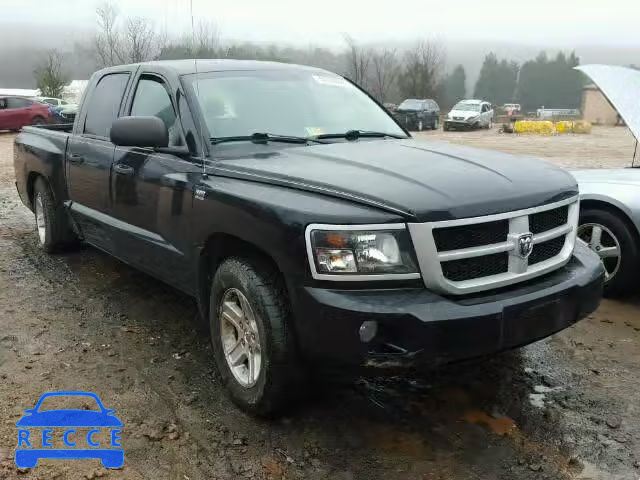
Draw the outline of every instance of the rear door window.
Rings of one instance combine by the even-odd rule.
[[[87,114],[84,127],[84,134],[107,138],[109,138],[111,128],[113,121],[117,118],[124,93],[129,77],[129,73],[117,73],[104,76],[98,83],[92,93],[87,106]]]
[[[12,97],[14,98],[8,98],[7,101],[7,108],[14,109],[20,108],[24,108],[28,107],[32,105],[32,101],[22,98]]]

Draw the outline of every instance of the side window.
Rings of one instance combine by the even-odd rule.
[[[24,108],[28,107],[32,105],[31,101],[23,98],[15,97],[11,97],[7,99],[7,108]]]
[[[133,116],[155,116],[161,119],[166,126],[169,133],[169,146],[176,146],[181,144],[181,136],[179,124],[168,92],[162,82],[154,78],[142,77],[137,86],[130,114]]]
[[[484,113],[488,111],[488,106],[485,104],[483,104],[482,107],[481,112]]]
[[[3,98],[0,98],[0,109],[6,109],[7,107],[7,99]]]
[[[91,94],[87,108],[87,115],[84,127],[84,133],[108,138],[110,133],[110,129],[113,122],[117,117],[122,98],[126,87],[129,76],[128,72],[105,75],[98,83]]]

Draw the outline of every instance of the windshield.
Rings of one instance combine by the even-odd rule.
[[[480,104],[464,102],[459,102],[454,106],[452,110],[480,112],[481,108]]]
[[[403,101],[398,108],[400,110],[418,110],[424,107],[425,101],[421,100],[412,99],[408,99],[404,101]]]
[[[203,114],[210,136],[218,138],[251,135],[257,132],[268,132],[272,134],[308,137],[325,134],[344,133],[351,130],[383,132],[391,135],[406,136],[401,129],[390,116],[364,93],[341,77],[323,72],[285,69],[279,70],[240,71],[206,73],[186,76],[186,80],[192,87]]]

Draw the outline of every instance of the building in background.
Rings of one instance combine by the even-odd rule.
[[[595,125],[616,125],[621,123],[619,115],[610,103],[595,84],[590,84],[583,87],[582,106],[583,119]]]

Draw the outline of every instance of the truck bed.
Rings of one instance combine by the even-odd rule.
[[[31,196],[34,178],[30,172],[38,172],[46,178],[54,193],[62,196],[61,200],[67,200],[67,190],[65,178],[65,159],[68,140],[72,128],[72,124],[53,124],[55,125],[33,126],[24,127],[15,139],[14,148],[14,165],[16,177],[16,186],[21,199],[26,206],[31,207]]]

